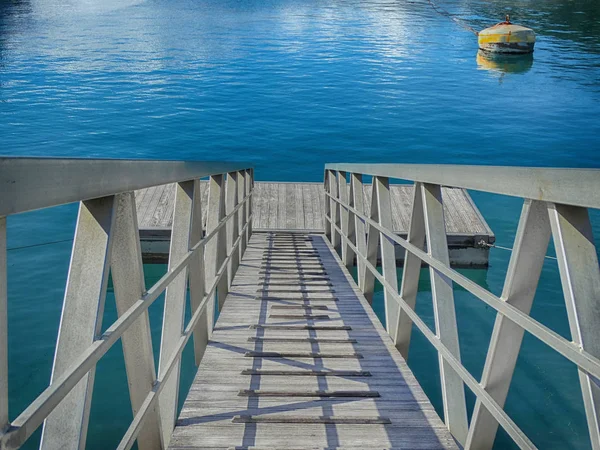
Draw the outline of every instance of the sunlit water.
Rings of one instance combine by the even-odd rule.
[[[322,178],[323,164],[328,161],[442,163],[591,167],[600,167],[600,10],[595,0],[555,1],[441,1],[436,5],[477,30],[499,21],[507,13],[539,34],[534,59],[488,60],[477,54],[476,37],[455,22],[435,11],[427,1],[209,1],[205,0],[103,1],[0,0],[0,155],[249,160],[255,164],[258,180],[318,181]],[[10,405],[13,418],[44,389],[49,380],[69,258],[76,206],[68,206],[9,218],[9,287]],[[527,334],[505,409],[540,448],[590,447],[575,368]],[[114,447],[131,419],[121,348],[116,345],[99,364],[87,447],[101,449]],[[480,376],[494,318],[493,311],[460,290],[456,295],[463,361],[476,378]],[[569,334],[555,260],[547,259],[532,315],[567,338]],[[519,200],[474,193],[475,200],[503,246],[512,247],[520,206]],[[409,363],[438,410],[442,413],[436,355],[415,330]],[[499,295],[510,254],[492,249],[490,271],[468,271],[467,275]],[[431,325],[433,320],[427,274],[425,270],[417,309]],[[159,346],[162,302],[151,306],[154,345]],[[185,350],[182,390],[186,390],[195,371],[189,349]],[[115,319],[113,297],[108,295],[105,325]],[[146,266],[148,286],[165,267]],[[501,432],[495,446],[506,449],[509,439]],[[377,297],[375,306],[381,316],[382,300]],[[32,248],[27,246],[57,241],[66,241]],[[36,447],[37,434],[28,447]]]

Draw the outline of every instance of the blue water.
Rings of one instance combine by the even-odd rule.
[[[405,1],[113,0],[98,2],[77,0],[0,0],[0,155],[247,160],[254,162],[258,180],[318,181],[322,179],[323,164],[328,161],[442,163],[590,167],[600,167],[600,11],[596,0],[501,1],[441,0],[438,6],[477,30],[501,20],[506,12],[537,31],[538,41],[533,59],[490,61],[478,56],[475,37],[454,21],[436,12],[426,0]],[[15,417],[48,384],[68,265],[76,205],[9,217],[10,416]],[[590,446],[574,367],[527,335],[507,403],[507,412],[541,448],[586,448]],[[98,366],[88,448],[100,449],[114,447],[131,419],[120,347],[116,346]],[[456,295],[463,359],[476,378],[480,375],[494,317],[493,312],[460,290]],[[532,315],[567,338],[569,334],[555,261],[547,260]],[[502,245],[512,247],[520,206],[519,200],[474,193],[474,198]],[[416,331],[408,362],[441,413],[436,356]],[[468,275],[499,295],[508,261],[508,251],[492,250],[490,271],[468,271]],[[425,271],[417,309],[432,324],[430,294]],[[151,307],[153,338],[159,346],[161,301]],[[194,371],[188,348],[184,356],[183,391],[188,386]],[[165,267],[146,266],[148,286]],[[116,317],[110,292],[105,321],[107,325]],[[501,432],[495,446],[506,449],[508,440]],[[596,237],[600,236],[597,213],[594,217]]]

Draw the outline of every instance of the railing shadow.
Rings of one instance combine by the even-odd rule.
[[[349,274],[341,267],[338,259],[322,236],[312,235],[312,245],[317,249],[333,285],[324,294],[333,292],[338,301],[326,303],[328,309],[321,311],[332,317],[319,320],[310,318],[299,320],[274,319],[269,316],[271,305],[323,305],[317,302],[312,303],[308,292],[298,293],[295,298],[303,298],[303,302],[288,300],[273,293],[268,301],[261,301],[256,315],[250,312],[241,320],[246,323],[222,326],[217,322],[207,353],[211,353],[211,348],[234,353],[241,369],[247,367],[247,361],[241,359],[246,352],[277,351],[278,345],[289,350],[292,344],[264,341],[242,342],[245,337],[266,337],[271,329],[258,327],[240,336],[238,341],[234,341],[221,331],[246,329],[253,325],[347,325],[353,328],[347,331],[327,331],[307,330],[300,334],[314,340],[299,344],[297,348],[315,353],[359,353],[364,357],[353,359],[327,358],[255,357],[250,366],[254,372],[263,368],[265,362],[277,363],[282,369],[309,370],[353,370],[370,372],[372,376],[315,376],[287,377],[291,391],[312,387],[320,391],[360,390],[379,392],[380,398],[323,398],[307,400],[307,397],[267,398],[249,395],[244,409],[237,406],[223,406],[221,411],[188,415],[178,420],[177,427],[195,427],[226,422],[231,426],[243,427],[243,435],[237,445],[245,447],[257,447],[263,445],[261,425],[254,423],[230,424],[234,416],[260,416],[297,412],[304,417],[348,417],[390,417],[390,425],[372,424],[315,424],[305,425],[325,440],[318,445],[332,449],[349,445],[349,437],[360,430],[363,441],[372,440],[375,446],[383,443],[384,447],[398,447],[403,443],[423,440],[432,448],[445,448],[446,443],[438,438],[439,429],[444,426],[438,418],[437,428],[430,425],[435,413],[404,361],[395,349],[366,300],[360,300],[357,287]],[[239,313],[249,304],[248,287],[254,285],[259,289],[257,267],[241,262],[246,272],[238,284],[234,281],[221,317],[226,317],[229,311]],[[273,378],[253,373],[239,388],[257,390],[273,386]],[[279,439],[282,446],[290,440],[283,433],[287,426],[283,424],[270,424],[269,439]],[[316,339],[328,337],[356,339],[356,342],[336,344],[335,351],[326,343],[319,343]],[[209,363],[202,362],[199,372],[210,369]],[[254,235],[253,244],[266,236]],[[261,249],[253,245],[248,247],[254,253]],[[245,259],[256,259],[254,254],[247,254]],[[283,331],[278,331],[276,336],[283,336]],[[249,282],[255,277],[256,284]]]

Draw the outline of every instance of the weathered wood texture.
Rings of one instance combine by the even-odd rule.
[[[323,219],[324,211],[324,195],[322,183],[300,183],[256,182],[254,194],[254,230],[271,230],[276,229],[322,231],[324,227]],[[480,214],[467,192],[462,189],[442,188],[447,232],[452,235],[480,236],[485,239],[494,235]],[[173,185],[164,185],[141,190],[136,192],[139,225],[142,230],[161,229],[171,229],[174,194]],[[393,230],[402,235],[408,232],[412,202],[413,185],[391,185],[391,191]],[[203,182],[201,187],[204,219],[205,224],[206,218],[208,192],[207,183]],[[372,185],[364,185],[364,193],[366,214],[369,214]]]
[[[320,235],[297,234],[293,239],[288,234],[260,233],[253,236],[230,290],[199,369],[179,417],[169,447],[174,450],[247,448],[294,449],[335,448],[347,447],[364,449],[401,448],[426,449],[458,447],[358,288],[331,248]],[[332,286],[313,285],[311,272],[293,265],[300,249],[315,249],[323,265],[318,278],[329,278]],[[278,269],[268,258],[282,255],[289,259],[288,267]],[[320,318],[309,318],[306,306],[315,306]],[[272,312],[293,313],[296,306],[297,319],[286,318]],[[287,286],[283,286],[275,280],[288,280]],[[331,357],[331,355],[352,355],[352,357]]]

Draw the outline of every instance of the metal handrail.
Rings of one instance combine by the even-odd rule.
[[[152,382],[129,383],[134,419],[119,445],[119,449],[129,449],[137,441],[139,449],[161,449],[167,447],[175,421],[168,418],[177,408],[178,377],[173,381],[175,371],[179,372],[180,359],[184,347],[193,334],[197,364],[201,358],[212,330],[213,314],[210,306],[217,294],[220,307],[251,235],[253,180],[253,169],[234,163],[210,163],[204,168],[201,163],[191,163],[188,168],[173,170],[157,180],[171,183],[175,173],[184,179],[177,180],[172,239],[168,271],[148,290],[141,288],[137,298],[124,299],[117,291],[123,289],[123,283],[113,276],[117,303],[126,301],[127,306],[112,325],[77,354],[72,354],[63,372],[57,373],[61,334],[60,330],[52,379],[49,386],[12,422],[8,424],[7,383],[7,361],[0,360],[0,420],[0,449],[11,449],[20,447],[41,424],[45,423],[41,448],[60,440],[66,449],[84,446],[87,427],[86,419],[73,425],[78,435],[70,441],[68,436],[55,436],[57,427],[48,427],[47,420],[57,414],[67,396],[77,395],[78,386],[93,375],[96,363],[118,340],[122,338],[128,379],[133,374],[145,374]],[[101,213],[94,217],[107,228],[105,240],[126,237],[124,249],[107,250],[98,257],[104,260],[111,259],[116,253],[118,258],[125,258],[126,266],[141,268],[141,255],[133,192],[120,192],[124,186],[147,185],[142,180],[122,181],[114,185],[108,196],[96,197],[105,192],[104,182],[96,180],[89,183],[80,195],[96,199],[81,202],[69,276],[77,278],[82,270],[76,265],[79,241],[94,239],[85,233],[88,225],[85,212],[98,210],[108,202],[113,206],[107,226]],[[174,308],[184,305],[186,280],[188,275],[192,300],[192,319],[183,330],[183,318],[163,318],[163,339],[159,372],[154,367],[147,312],[150,305],[166,290],[165,311],[169,301]],[[199,177],[210,176],[209,201],[209,215],[214,212],[217,216],[210,219],[205,237],[194,243],[193,236],[201,237],[202,231]],[[70,326],[64,321],[74,319],[69,315],[67,299],[71,288],[68,280],[60,329]],[[44,206],[73,198],[65,191],[47,196]],[[78,397],[77,405],[87,416],[91,401],[91,394]],[[6,306],[6,297],[0,290],[0,328],[6,330],[6,316],[1,314]],[[128,276],[135,275],[127,284],[143,286],[143,272],[133,270]],[[0,245],[6,247],[6,220],[0,216]],[[127,352],[126,336],[138,333],[129,339],[138,340],[134,352]],[[17,210],[33,203],[12,199],[11,204],[17,206]],[[0,356],[8,344],[0,332]],[[36,165],[44,160],[19,160],[20,163]],[[104,290],[100,287],[98,302],[103,303]],[[210,244],[216,251],[205,254],[205,247]],[[0,286],[5,284],[5,272],[0,274]],[[175,395],[167,391],[174,384],[176,388]],[[0,263],[5,263],[5,251],[0,257]],[[107,274],[101,274],[105,287]],[[5,181],[4,173],[0,172],[0,181]],[[127,167],[136,162],[126,161]],[[109,165],[119,164],[111,160]]]
[[[0,216],[6,216],[22,212],[113,195],[171,183],[203,178],[211,175],[241,171],[253,166],[248,162],[198,161],[141,160],[110,159],[54,158],[19,157],[0,157]]]
[[[499,424],[522,449],[536,447],[505,412],[503,408],[521,344],[523,332],[527,331],[578,366],[592,446],[597,449],[600,440],[597,410],[600,400],[596,386],[600,377],[600,353],[595,302],[600,298],[600,275],[587,207],[600,208],[598,196],[588,194],[600,190],[600,170],[506,168],[471,166],[452,166],[328,164],[325,171],[325,213],[326,235],[348,266],[356,255],[358,267],[358,283],[367,298],[372,298],[375,278],[383,285],[386,307],[386,327],[398,349],[407,357],[411,325],[415,324],[442,357],[440,365],[445,421],[453,436],[466,448],[491,448]],[[450,186],[524,197],[524,204],[502,296],[498,297],[449,267],[441,184]],[[477,381],[461,363],[452,290],[453,281],[497,311],[497,317],[481,381]],[[547,245],[551,235],[554,239],[573,342],[569,341],[529,316]],[[411,223],[407,240],[398,236],[392,231],[389,177],[415,181]],[[414,310],[421,262],[428,264],[431,274],[436,326],[434,334]],[[399,245],[407,252],[400,293],[396,283],[394,245]],[[362,174],[374,176],[370,215],[364,214]],[[465,402],[462,382],[470,388],[477,400],[471,423],[467,426]],[[562,192],[546,182],[550,173],[558,186],[570,186]],[[376,269],[378,246],[380,248],[383,274]],[[557,204],[557,198],[569,204]],[[521,179],[527,173],[530,179]],[[427,239],[427,252],[423,249]]]
[[[548,168],[495,166],[419,164],[364,164],[338,163],[340,164],[325,164],[325,170],[355,173],[371,176],[377,176],[454,187],[542,201],[600,209],[600,169]]]
[[[591,374],[600,379],[600,360],[552,330],[490,292],[457,271],[445,265],[391,231],[381,226],[370,218],[344,203],[327,192],[328,197],[346,209],[354,213],[372,227],[430,266],[433,270],[445,276],[485,303],[517,324],[534,336],[551,347],[566,358]],[[365,256],[359,253],[357,248],[342,233],[342,229],[332,224],[341,235],[342,239],[346,240],[359,257],[375,275],[383,278],[372,264],[370,264]],[[331,218],[327,217],[328,222],[332,223]]]

